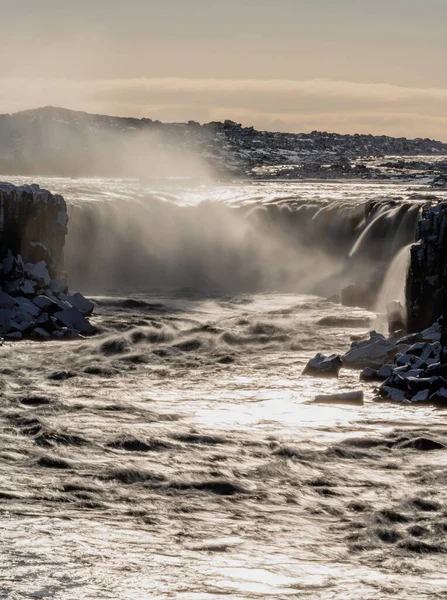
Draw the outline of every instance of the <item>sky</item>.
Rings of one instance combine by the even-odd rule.
[[[230,119],[261,129],[298,132],[318,130],[346,133],[368,133],[412,137],[430,137],[447,141],[447,34],[447,0],[183,0],[27,0],[0,0],[1,15],[0,26],[0,112],[5,113],[48,105],[122,116],[146,117],[166,121],[206,121]]]

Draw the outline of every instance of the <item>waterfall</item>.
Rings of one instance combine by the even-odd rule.
[[[395,256],[390,265],[387,271],[377,299],[376,308],[376,313],[382,313],[386,311],[386,307],[390,302],[395,301],[400,302],[404,308],[405,304],[405,290],[411,255],[410,251],[412,244],[408,244],[402,248]]]

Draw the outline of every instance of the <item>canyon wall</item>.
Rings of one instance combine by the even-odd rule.
[[[6,258],[9,250],[14,256],[21,255],[25,262],[36,263],[42,260],[46,262],[51,277],[55,279],[60,278],[63,267],[63,253],[68,220],[66,204],[62,196],[52,194],[36,185],[18,187],[7,183],[0,183],[0,261]]]
[[[421,331],[432,324],[436,320],[447,313],[447,202],[442,202],[435,204],[429,203],[424,206],[421,219],[417,228],[416,242],[411,249],[411,262],[407,282],[406,296],[407,306],[407,323],[409,332]],[[447,327],[447,318],[444,318],[445,327]],[[444,333],[445,342],[447,342],[447,337]]]

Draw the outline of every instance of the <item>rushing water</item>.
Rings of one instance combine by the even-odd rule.
[[[312,599],[445,598],[447,591],[446,545],[447,519],[447,451],[424,452],[399,447],[400,441],[423,436],[447,443],[446,412],[429,408],[375,403],[373,385],[359,382],[358,372],[342,370],[339,380],[324,380],[301,376],[305,363],[316,351],[343,352],[352,338],[366,331],[374,315],[359,309],[345,308],[314,295],[295,293],[190,290],[97,295],[94,321],[103,333],[83,341],[6,344],[0,348],[2,395],[0,410],[0,539],[1,551],[0,598],[112,599],[161,598],[207,599],[306,598]],[[396,186],[333,184],[262,183],[213,188],[212,195],[222,201],[237,198],[240,203],[301,197],[350,204],[385,196],[408,196],[415,192]],[[133,189],[103,181],[45,180],[41,185],[64,193],[69,203],[89,201],[102,195],[119,204]],[[315,405],[310,402],[318,393],[364,389],[365,407]],[[168,202],[192,204],[194,192],[179,185]],[[204,201],[212,192],[197,191]]]

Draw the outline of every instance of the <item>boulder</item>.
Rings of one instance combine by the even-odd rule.
[[[32,338],[43,339],[47,339],[51,337],[49,332],[44,329],[40,327],[36,327],[33,331],[31,335]]]
[[[354,392],[338,393],[327,395],[319,395],[314,398],[313,403],[322,404],[338,404],[359,405],[363,405],[363,400],[364,396],[363,391],[356,391]]]
[[[29,313],[23,312],[16,312],[12,318],[10,324],[10,330],[14,331],[18,331],[22,333],[22,334],[28,330],[32,329],[35,325],[33,318]]]
[[[78,292],[73,295],[65,295],[60,298],[68,303],[73,307],[80,311],[83,315],[88,315],[92,313],[94,308],[94,304],[90,300],[86,299],[83,295]]]
[[[68,291],[68,287],[66,281],[61,279],[56,279],[58,280],[52,280],[49,285],[49,287],[50,291],[57,295],[62,294],[66,294]]]
[[[371,301],[370,294],[367,293],[366,290],[356,284],[351,284],[341,290],[341,304],[345,306],[354,307],[359,307],[367,309],[371,308]]]
[[[10,294],[15,296],[20,295],[29,296],[34,295],[37,285],[34,281],[21,277],[9,282],[4,285],[6,291]]]
[[[15,341],[21,340],[23,337],[22,333],[18,331],[14,331],[16,332],[11,332],[5,335],[5,338],[6,340]]]
[[[76,308],[72,307],[73,308],[67,308],[61,311],[55,313],[54,316],[57,320],[68,328],[73,329],[83,334],[88,335],[95,333],[96,329],[89,322]]]
[[[324,377],[337,377],[342,366],[342,362],[340,356],[334,354],[329,356],[325,356],[318,352],[315,357],[308,362],[303,372],[304,375],[310,375]]]
[[[411,398],[411,402],[418,403],[423,402],[427,402],[429,398],[429,393],[430,395],[429,389],[422,389],[416,394]]]
[[[37,317],[41,312],[40,308],[34,304],[31,300],[21,297],[17,297],[16,300],[19,310],[33,316],[33,317]]]
[[[404,391],[400,389],[395,388],[388,386],[383,386],[380,391],[382,397],[395,402],[406,402],[406,395]]]
[[[376,381],[381,379],[379,378],[378,377],[378,372],[377,370],[370,367],[366,367],[361,373],[360,376],[360,380],[367,381]]]
[[[377,372],[378,377],[379,377],[384,380],[391,376],[392,372],[392,367],[390,364],[386,364],[379,368]]]
[[[46,286],[51,283],[51,278],[45,261],[41,261],[34,264],[28,263],[24,265],[24,273],[31,279],[38,282],[42,285]]]
[[[2,291],[0,291],[0,309],[5,309],[3,308],[9,309],[13,308],[18,305],[17,304],[14,298],[13,298],[8,294]]]
[[[370,334],[370,339],[365,341],[353,342],[349,351],[341,357],[343,366],[353,368],[366,368],[364,367],[378,368],[385,363],[389,362],[397,352],[397,346],[394,342],[385,338],[384,336],[373,331]]]
[[[434,393],[430,395],[429,400],[432,403],[436,405],[442,406],[446,406],[447,408],[447,388],[443,387]]]

